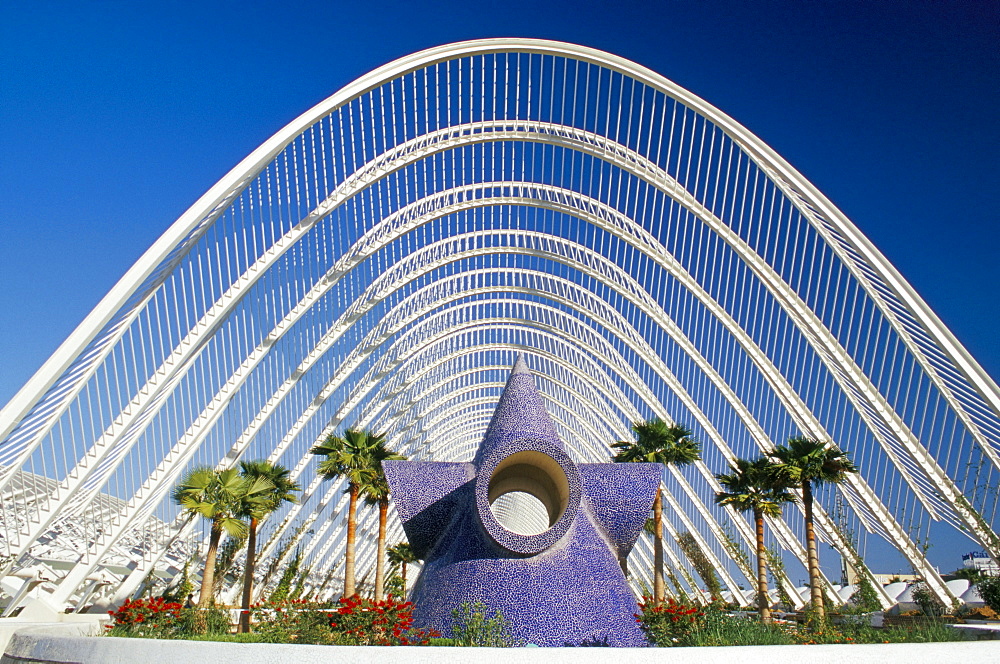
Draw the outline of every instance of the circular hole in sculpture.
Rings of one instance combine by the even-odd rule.
[[[563,469],[555,459],[541,452],[528,450],[515,453],[502,460],[493,471],[488,487],[488,498],[494,517],[507,530],[517,534],[529,536],[541,534],[553,526],[566,510],[569,500],[569,482]]]
[[[492,503],[491,508],[495,518],[506,530],[520,535],[531,536],[541,534],[550,528],[548,511],[543,503],[537,498],[529,493],[521,491],[513,491],[500,496]]]

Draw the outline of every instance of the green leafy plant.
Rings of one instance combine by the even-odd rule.
[[[646,596],[639,605],[640,613],[636,614],[636,620],[646,635],[648,640],[655,645],[662,647],[668,647],[683,645],[683,641],[696,626],[698,622],[704,615],[702,609],[696,606],[678,603],[673,598],[669,598],[664,602],[658,602],[652,597]]]
[[[975,584],[976,588],[986,605],[994,611],[1000,612],[1000,577],[992,576],[984,576]]]
[[[232,627],[230,620],[230,614],[228,610],[212,606],[206,609],[195,608],[185,609],[181,612],[181,619],[172,638],[186,638],[191,635],[199,634],[216,635],[229,635]]]
[[[399,568],[401,573],[401,591],[391,590],[392,594],[401,597],[406,597],[407,577],[407,566],[419,560],[413,550],[409,542],[404,541],[387,548],[386,553],[389,561],[395,568]]]
[[[253,624],[253,632],[262,642],[279,643],[333,644],[336,640],[329,624],[337,610],[328,603],[312,602],[304,600],[278,599],[254,605],[251,609]]]
[[[297,549],[295,555],[285,569],[275,589],[269,598],[271,602],[279,602],[289,598],[289,592],[291,591],[293,582],[297,576],[301,562],[301,550]]]
[[[430,639],[441,637],[437,630],[413,628],[412,603],[398,600],[390,595],[383,600],[373,600],[355,595],[340,599],[339,605],[329,624],[335,635],[335,642],[342,645],[429,645]]]
[[[452,635],[454,645],[463,646],[490,647],[516,647],[521,645],[520,641],[510,634],[510,625],[498,610],[492,618],[487,617],[488,607],[480,602],[465,602],[452,611],[453,620]]]
[[[701,578],[714,601],[721,600],[722,588],[714,567],[705,554],[693,534],[688,531],[684,531],[678,537],[678,544],[685,555],[690,561],[695,570]]]
[[[213,592],[218,593],[222,587],[227,575],[237,576],[242,572],[241,568],[235,561],[237,555],[242,549],[246,543],[247,537],[247,533],[243,533],[236,536],[228,536],[220,547],[217,556],[215,573],[213,585]]]
[[[858,589],[850,596],[850,603],[857,611],[864,612],[878,611],[882,608],[879,598],[878,592],[866,576],[862,576],[858,581]]]
[[[311,567],[307,567],[298,574],[294,587],[290,592],[288,596],[289,599],[303,599],[302,594],[305,589],[305,585],[311,574]]]
[[[970,567],[962,567],[951,573],[957,579],[965,579],[970,581],[970,584],[975,584],[983,578],[983,574],[978,568]]]
[[[733,614],[716,605],[706,607],[703,614],[679,640],[675,645],[688,646],[771,645],[782,645],[796,643],[793,636],[785,627],[770,623],[764,623],[749,616]]]
[[[795,605],[791,597],[788,593],[783,581],[787,581],[787,576],[781,554],[777,549],[771,548],[766,548],[765,553],[770,574],[778,593],[781,604],[787,609],[791,609]]]
[[[919,607],[922,614],[931,617],[935,617],[943,615],[945,607],[924,583],[920,583],[914,589],[912,594],[913,600]]]
[[[162,594],[162,598],[169,602],[179,602],[183,603],[189,595],[193,593],[194,586],[190,578],[190,566],[193,557],[186,560],[178,579],[177,583],[168,590]]]
[[[308,517],[297,526],[290,536],[284,537],[279,540],[276,554],[272,556],[266,570],[260,585],[267,586],[272,577],[282,566],[288,553],[295,547],[298,550],[297,544],[302,536],[314,521]],[[270,545],[270,541],[263,547],[265,548]]]
[[[114,622],[106,627],[109,636],[143,636],[151,638],[166,638],[181,628],[183,607],[180,603],[169,601],[159,597],[150,599],[126,600],[117,610],[108,612]]]
[[[385,583],[385,589],[388,594],[400,597],[405,597],[406,593],[405,582],[403,578],[395,567],[390,567],[389,575]]]
[[[107,627],[109,636],[126,636],[167,639],[172,638],[181,638],[197,634],[228,634],[231,627],[228,611],[216,608],[202,609],[184,609],[180,603],[158,597],[149,599],[127,600],[118,610],[108,612],[115,622]]]

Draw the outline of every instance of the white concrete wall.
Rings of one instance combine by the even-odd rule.
[[[641,664],[755,664],[833,662],[840,664],[971,664],[981,662],[1000,662],[1000,641],[916,644],[780,646],[751,646],[743,647],[648,649],[554,648],[482,649],[436,647],[347,647],[271,644],[245,644],[71,636],[69,631],[80,626],[62,624],[25,628],[17,633],[9,644],[0,664],[160,664],[202,662],[225,664],[256,662],[263,664],[307,664],[337,662],[364,664],[462,664],[471,661],[501,661],[507,664],[608,664],[609,660]]]

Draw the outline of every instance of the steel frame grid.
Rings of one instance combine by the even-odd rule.
[[[559,361],[587,357],[588,371],[547,393],[553,408],[592,408],[593,416],[559,424],[574,453],[601,456],[609,431],[625,436],[627,419],[652,415],[692,421],[715,462],[770,449],[793,429],[833,441],[862,459],[863,474],[842,489],[853,528],[885,537],[924,575],[941,600],[954,600],[903,524],[944,520],[964,530],[996,557],[996,499],[974,489],[997,478],[1000,390],[857,228],[771,149],[720,111],[647,69],[612,55],[575,45],[515,39],[465,42],[410,55],[364,76],[295,120],[230,172],[167,231],[0,414],[4,466],[0,472],[0,531],[13,565],[23,564],[42,536],[69,539],[84,556],[56,585],[51,601],[66,603],[124,540],[152,526],[170,535],[144,545],[142,561],[116,593],[124,595],[192,528],[162,497],[183,470],[197,460],[227,467],[249,453],[289,460],[319,502],[277,514],[264,554],[291,531],[302,537],[338,487],[322,492],[306,452],[314,440],[357,418],[390,431],[396,444],[429,454],[463,405],[491,403],[471,372],[454,395],[394,381],[405,367],[521,347],[546,363],[553,381]],[[737,598],[741,597],[721,524],[732,523],[745,540],[745,518],[712,507],[713,475],[705,463],[694,471],[664,475],[686,506],[671,498],[681,524],[698,538]],[[107,495],[126,505],[111,517],[68,526]],[[777,521],[774,536],[792,557],[801,557],[801,534]],[[58,477],[57,483],[29,494],[15,489],[15,477]],[[821,536],[849,556],[841,529],[824,514]],[[336,558],[337,542],[308,545]],[[455,444],[474,445],[474,426]]]

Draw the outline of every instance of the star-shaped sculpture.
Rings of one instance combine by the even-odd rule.
[[[613,646],[645,646],[647,641],[635,622],[636,601],[618,561],[629,553],[647,519],[663,468],[658,464],[575,464],[565,452],[524,359],[518,356],[481,445],[471,463],[383,461],[397,511],[412,548],[425,563],[412,591],[415,624],[450,632],[453,610],[465,602],[480,602],[488,606],[490,618],[499,609],[516,637],[539,646],[602,644]],[[530,520],[515,508],[539,501],[542,530],[525,527]],[[499,509],[504,495],[518,497],[505,503],[515,511]]]

